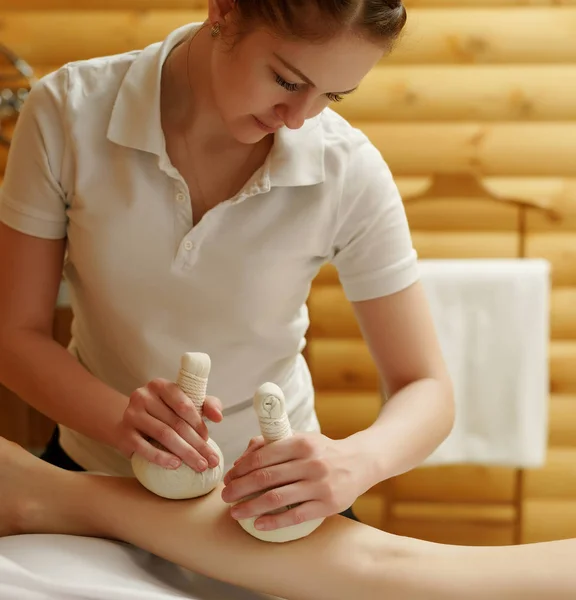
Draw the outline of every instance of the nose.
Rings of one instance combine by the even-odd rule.
[[[298,129],[303,126],[311,110],[311,102],[304,97],[294,99],[289,102],[276,106],[276,112],[278,116],[289,129]]]

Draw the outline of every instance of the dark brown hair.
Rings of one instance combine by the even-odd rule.
[[[321,42],[343,32],[351,32],[382,46],[388,48],[396,41],[404,27],[407,17],[405,8],[400,0],[235,0],[235,9],[236,23],[241,36],[257,27],[265,27],[281,37],[317,42]]]

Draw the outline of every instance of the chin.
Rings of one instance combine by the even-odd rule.
[[[258,142],[268,135],[266,132],[259,128],[252,117],[248,119],[244,119],[229,126],[229,130],[231,134],[238,142],[246,144],[253,144]]]

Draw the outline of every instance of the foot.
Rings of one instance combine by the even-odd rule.
[[[45,477],[45,472],[51,469],[48,465],[28,452],[20,446],[1,437],[0,438],[0,536],[6,536],[26,533],[31,530],[31,522],[35,514],[41,507],[43,488],[45,494],[49,494],[50,482],[42,488]]]

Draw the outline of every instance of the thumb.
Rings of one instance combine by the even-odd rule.
[[[205,417],[214,422],[218,422],[222,421],[223,417],[222,411],[223,409],[221,401],[217,397],[206,395],[204,402],[202,412]]]

